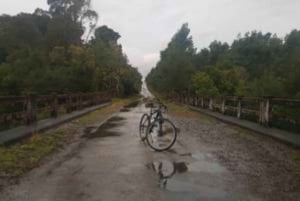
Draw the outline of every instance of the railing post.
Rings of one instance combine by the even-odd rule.
[[[26,103],[26,120],[25,120],[27,125],[31,124],[37,120],[36,111],[37,113],[36,108],[37,110],[36,105],[36,99],[35,95],[31,94],[28,94],[26,100],[27,98]]]
[[[98,105],[99,104],[97,100],[98,94],[95,93],[93,96],[93,101],[92,105]]]
[[[70,94],[68,94],[66,98],[66,109],[67,113],[68,113],[72,112],[72,108],[73,110],[72,106],[73,108],[72,103],[72,95]]]
[[[80,110],[82,107],[82,93],[79,93],[77,97],[77,110]]]
[[[213,110],[213,98],[210,97],[209,100],[209,110]]]
[[[259,122],[259,123],[265,126],[269,126],[271,113],[271,99],[270,97],[266,97],[260,100]]]
[[[195,99],[196,98],[195,106],[198,107],[199,105],[199,97],[196,95]]]
[[[261,99],[259,101],[259,122],[260,124],[264,124],[264,117],[263,113],[264,109],[264,101],[265,100]]]
[[[204,108],[204,97],[202,95],[201,100],[201,107]]]
[[[187,104],[188,102],[188,97],[186,93],[184,99],[184,104]]]
[[[265,112],[264,110],[265,121],[264,125],[267,126],[271,125],[270,124],[270,118],[271,114],[270,116],[271,111],[271,107],[270,103],[271,103],[270,99],[272,98],[268,97],[267,97],[265,101]]]
[[[58,100],[57,95],[55,92],[52,96],[51,111],[51,117],[56,118],[58,114]]]
[[[226,100],[223,96],[222,100],[221,109],[222,114],[225,114],[225,108]]]
[[[238,100],[237,111],[237,118],[240,119],[241,118],[242,106],[241,98],[239,96]]]

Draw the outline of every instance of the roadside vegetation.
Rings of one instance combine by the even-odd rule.
[[[180,29],[173,37],[166,49],[161,52],[160,59],[156,66],[147,77],[146,81],[149,87],[155,91],[173,96],[179,93],[183,93],[196,94],[200,96],[266,96],[289,97],[300,98],[300,30],[292,30],[284,39],[280,38],[275,34],[256,31],[249,32],[243,35],[239,34],[232,44],[229,44],[218,41],[214,41],[206,48],[199,50],[195,48],[188,24],[184,24]]]
[[[122,45],[117,42],[122,37],[119,33],[105,25],[97,28],[98,14],[91,7],[91,0],[48,0],[49,10],[44,10],[37,8],[34,13],[21,13],[15,16],[5,15],[0,15],[0,96],[13,96],[31,93],[40,94],[90,92],[110,91],[119,97],[124,96],[128,96],[140,92],[141,82],[141,76],[137,69],[129,64],[126,56],[123,51]]]

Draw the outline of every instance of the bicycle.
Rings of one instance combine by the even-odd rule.
[[[169,149],[175,144],[177,137],[177,130],[175,126],[170,120],[163,117],[163,112],[168,109],[167,108],[164,104],[160,103],[158,103],[158,107],[156,109],[152,104],[149,114],[145,113],[141,118],[140,122],[139,129],[140,136],[142,141],[147,141],[147,143],[153,150],[161,152]]]

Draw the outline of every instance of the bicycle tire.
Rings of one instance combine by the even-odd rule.
[[[172,127],[172,138],[169,144],[164,147],[159,147],[159,142],[157,143],[157,147],[154,142],[153,137],[157,137],[155,138],[161,137],[159,136],[151,133],[154,133],[153,129],[158,122],[162,120],[156,120],[149,125],[147,129],[146,138],[148,145],[154,150],[160,152],[165,151],[169,149],[175,144],[177,137],[177,130],[175,126],[171,121],[167,119],[163,119],[162,121],[163,121],[162,125],[170,124],[169,125],[171,129]],[[164,135],[166,135],[165,133]]]
[[[141,140],[144,141],[146,139],[146,135],[147,127],[148,127],[150,123],[150,119],[149,115],[145,113],[145,115],[144,113],[140,120],[139,128],[139,132]]]

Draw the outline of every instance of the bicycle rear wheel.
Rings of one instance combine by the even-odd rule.
[[[170,120],[166,119],[161,119],[163,120],[156,120],[151,124],[148,127],[146,136],[147,142],[150,147],[156,151],[164,151],[169,149],[173,146],[176,141],[177,136],[177,132],[176,128],[172,122]]]
[[[148,114],[143,114],[143,116],[141,118],[139,126],[139,132],[141,140],[144,141],[146,138],[146,132],[148,127],[150,123],[150,118]]]

